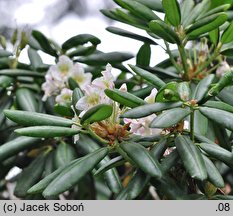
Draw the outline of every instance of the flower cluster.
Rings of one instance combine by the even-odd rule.
[[[68,87],[68,79],[71,78],[76,81],[80,88],[83,89],[89,84],[90,84],[92,78],[92,74],[90,73],[85,73],[84,69],[80,64],[76,63],[74,64],[67,56],[63,55],[61,56],[60,56],[57,64],[50,67],[45,77],[46,82],[42,84],[42,90],[44,91],[44,95],[42,99],[44,101],[46,101],[48,97],[52,96],[56,96],[56,98],[55,99],[57,103],[66,103],[70,101],[71,99],[72,92]]]
[[[125,111],[120,109],[120,105],[109,98],[104,91],[106,89],[115,89],[114,77],[111,71],[113,67],[109,64],[107,64],[106,69],[101,72],[102,76],[92,80],[92,74],[86,73],[81,65],[77,63],[74,64],[68,57],[63,55],[59,57],[58,63],[50,67],[45,77],[47,81],[41,86],[45,93],[43,99],[44,100],[51,96],[55,96],[56,102],[60,104],[70,104],[73,91],[69,89],[68,80],[70,78],[77,82],[84,95],[78,101],[75,105],[75,108],[80,111],[79,116],[74,116],[73,120],[79,124],[79,118],[81,118],[85,112],[94,106],[101,104],[109,104],[113,106],[114,112],[110,118],[101,122],[93,123],[91,126],[92,130],[99,136],[113,143],[115,139],[120,140],[130,134],[141,135],[145,136],[158,134],[161,130],[149,128],[149,124],[156,116],[155,114],[139,119],[123,119],[124,124],[120,124],[120,114]],[[153,89],[150,95],[144,99],[148,103],[154,103],[154,100],[157,93],[157,89]],[[124,83],[119,90],[123,92],[127,92],[127,87]],[[75,138],[76,141],[78,139],[78,135]]]

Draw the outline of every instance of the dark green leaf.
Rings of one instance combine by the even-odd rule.
[[[32,35],[37,41],[40,45],[43,51],[53,56],[57,56],[57,52],[52,46],[49,40],[40,32],[36,30],[33,30],[32,33]]]
[[[174,150],[167,156],[163,159],[161,163],[161,167],[163,171],[163,173],[165,173],[169,171],[179,160],[179,155],[176,149]]]
[[[209,32],[209,36],[212,43],[216,46],[217,45],[219,41],[219,37],[220,33],[219,28],[217,28]]]
[[[233,22],[231,22],[229,26],[228,25],[227,29],[225,29],[221,37],[221,42],[224,44],[229,43],[233,41],[233,33],[232,35],[233,27]]]
[[[4,70],[0,70],[0,75],[4,75],[12,77],[21,76],[26,76],[39,77],[43,78],[44,76],[43,74],[36,72],[26,70],[18,69],[2,69]]]
[[[89,154],[66,168],[48,185],[42,194],[46,197],[56,196],[70,189],[78,183],[78,181],[94,168],[107,154],[109,149],[105,148],[101,148]]]
[[[200,111],[203,115],[226,128],[230,130],[233,130],[233,123],[232,125],[233,119],[233,113],[228,112],[226,111],[213,108],[206,107],[202,107],[201,106]]]
[[[77,35],[69,39],[62,44],[62,48],[63,50],[67,50],[89,42],[93,44],[95,46],[96,46],[101,43],[101,40],[98,38],[90,34],[79,34],[81,35]]]
[[[30,62],[33,68],[35,69],[40,67],[43,66],[43,63],[41,58],[35,49],[29,48],[28,51],[28,56],[30,60]]]
[[[164,103],[159,102],[152,104],[148,104],[137,107],[129,110],[122,115],[120,116],[124,118],[128,118],[135,119],[145,117],[157,112],[159,112],[165,110],[174,108],[179,107],[182,105],[182,102],[168,102]]]
[[[130,65],[129,65],[132,70],[137,74],[153,85],[157,88],[159,89],[165,85],[165,83],[159,78],[155,75],[147,71],[136,66]]]
[[[54,108],[54,112],[62,116],[71,117],[75,116],[74,115],[73,111],[70,105],[66,104],[55,104]]]
[[[134,0],[141,3],[153,10],[161,12],[163,12],[163,9],[162,4],[160,0]]]
[[[119,90],[115,89],[114,90],[108,89],[106,89],[105,92],[106,95],[113,100],[120,103],[121,104],[125,106],[133,108],[138,106],[146,104],[147,103],[143,100],[139,98],[134,95],[127,92],[123,92]]]
[[[140,66],[149,66],[150,62],[151,54],[151,50],[150,45],[145,43],[145,44],[142,45],[139,50],[136,57],[136,64]]]
[[[12,83],[13,85],[13,79],[11,77],[3,75],[1,75],[0,78],[0,87],[5,89],[6,88],[10,86]]]
[[[105,119],[110,117],[111,116],[113,111],[113,107],[110,105],[104,104],[100,104],[91,108],[87,111],[85,113],[82,117],[80,121],[81,124],[89,124],[95,122],[101,121]]]
[[[24,136],[37,137],[41,137],[46,138],[55,137],[72,136],[79,133],[80,132],[76,129],[69,128],[56,126],[36,126],[32,127],[29,127],[17,129],[14,131],[17,133]]]
[[[179,101],[180,99],[178,92],[177,93],[178,87],[178,83],[176,82],[170,82],[168,83],[161,88],[160,89],[157,94],[155,100],[157,102],[166,102]]]
[[[192,178],[194,178],[202,181],[206,179],[207,177],[207,173],[204,161],[202,157],[201,153],[197,147],[195,145],[188,137],[180,135],[178,135],[175,140],[175,144],[178,152],[181,158],[186,169]]]
[[[192,112],[188,109],[180,108],[173,108],[173,109],[165,111],[154,119],[151,123],[150,126],[152,128],[167,128],[172,126],[176,124],[182,120]]]
[[[162,4],[165,12],[166,17],[171,24],[176,27],[180,24],[181,20],[181,14],[179,4],[177,1],[178,0],[162,0]]]
[[[162,177],[162,173],[160,167],[160,165],[157,160],[153,159],[153,158],[151,155],[145,148],[138,144],[133,142],[124,142],[120,144],[120,148],[127,154],[136,165],[146,173],[153,177],[160,178]]]
[[[219,101],[208,101],[204,104],[203,105],[203,106],[210,107],[210,108],[214,108],[222,110],[233,113],[233,106],[230,105],[226,103]]]
[[[45,125],[52,126],[57,126],[70,127],[73,123],[73,121],[69,119],[64,118],[51,115],[33,112],[26,111],[10,110],[5,110],[4,113],[9,119],[21,125],[26,126],[47,126]]]
[[[163,39],[170,43],[175,43],[180,44],[180,40],[176,33],[172,30],[173,29],[164,22],[159,20],[154,20],[149,23],[149,27],[152,32],[153,33]]]
[[[0,146],[0,161],[2,161],[10,157],[15,155],[21,151],[26,150],[24,149],[35,147],[33,146],[37,145],[40,140],[41,139],[36,138],[26,137],[19,137],[5,143]]]

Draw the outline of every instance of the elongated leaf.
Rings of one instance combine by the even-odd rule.
[[[26,126],[47,126],[45,125],[52,126],[58,126],[69,127],[72,125],[73,121],[69,119],[64,118],[50,115],[33,112],[26,111],[10,110],[5,110],[4,113],[9,119],[21,125]]]
[[[224,181],[221,175],[218,170],[213,163],[209,158],[202,154],[202,156],[204,160],[207,172],[208,178],[212,184],[213,183],[216,187],[223,188],[224,186]]]
[[[147,185],[149,182],[150,178],[151,177],[147,175],[140,170],[138,170],[134,175],[126,187],[117,195],[116,200],[132,200],[136,198],[137,198]]]
[[[157,88],[159,89],[165,85],[165,83],[159,78],[155,75],[143,69],[136,66],[130,65],[129,65],[132,70],[137,74],[153,85]]]
[[[140,48],[137,54],[136,59],[136,64],[140,66],[149,66],[150,62],[151,54],[151,49],[149,44],[143,44]]]
[[[181,23],[183,24],[186,19],[188,19],[188,18],[192,12],[191,12],[195,4],[193,0],[186,0],[182,2],[181,7]]]
[[[5,143],[0,146],[0,161],[2,161],[14,155],[15,155],[21,151],[22,151],[28,148],[32,148],[33,147],[39,143],[40,139],[36,138],[26,137],[19,137]]]
[[[44,75],[43,74],[36,72],[26,70],[18,69],[3,69],[5,70],[0,70],[0,75],[4,75],[12,77],[21,76],[27,76],[38,77],[42,77],[43,79]]]
[[[146,37],[139,35],[123,29],[116,27],[107,27],[106,30],[112,33],[125,37],[131,38],[136,40],[141,41],[148,44],[157,45],[157,43],[150,39]]]
[[[56,196],[70,189],[78,183],[78,181],[94,168],[107,154],[109,149],[105,148],[101,148],[89,154],[76,162],[62,171],[46,188],[42,194],[46,197]]]
[[[13,79],[11,77],[2,75],[1,77],[0,75],[0,87],[2,88],[6,88],[12,84],[13,83]]]
[[[198,18],[202,19],[204,17],[211,16],[209,15],[215,14],[221,12],[227,11],[231,6],[231,4],[225,4],[221,5],[208,11],[208,12],[203,14],[199,17]]]
[[[132,54],[120,52],[111,52],[109,53],[103,53],[93,54],[85,57],[81,57],[76,60],[79,62],[84,63],[90,65],[105,65],[108,63],[112,64],[116,63],[120,63],[127,60],[131,59],[133,56]]]
[[[73,160],[76,158],[76,154],[74,148],[70,145],[66,143],[60,143],[57,148],[55,152],[54,160],[55,166],[57,169],[64,166],[68,164]]]
[[[181,20],[181,14],[179,4],[177,1],[178,0],[162,0],[162,4],[167,18],[170,23],[174,26],[176,27],[180,24]]]
[[[156,144],[151,148],[150,153],[154,159],[159,160],[160,160],[160,159],[163,155],[165,151],[167,148],[167,139],[165,138],[163,139],[162,139]]]
[[[129,110],[122,115],[120,116],[124,118],[128,118],[135,119],[145,117],[157,112],[159,112],[165,110],[174,108],[179,107],[182,105],[182,102],[168,102],[164,103],[159,102],[152,104],[148,104],[137,107]]]
[[[81,113],[79,112],[81,111],[76,109],[76,105],[79,100],[80,99],[82,99],[80,98],[84,96],[84,95],[80,88],[76,88],[73,90],[72,97],[72,104],[76,114],[77,114],[77,116]]]
[[[202,181],[206,179],[207,177],[207,173],[204,161],[202,157],[201,153],[197,147],[195,145],[188,137],[180,135],[178,135],[175,140],[175,144],[178,152],[181,158],[186,169],[192,178],[194,178]]]
[[[98,176],[102,174],[110,169],[113,169],[111,168],[116,167],[124,164],[125,163],[125,159],[121,156],[119,156],[117,157],[112,159],[108,161],[96,171],[94,175],[97,177]]]
[[[190,98],[191,91],[189,85],[189,83],[187,82],[183,82],[179,83],[177,87],[177,91],[181,100],[184,101],[188,101]]]
[[[196,110],[194,114],[194,132],[198,134],[205,135],[203,136],[207,135],[208,129],[208,119],[199,112],[201,111]]]
[[[151,123],[150,126],[152,128],[167,128],[172,126],[178,123],[179,122],[191,113],[191,111],[187,109],[181,108],[173,108],[173,109],[165,111],[154,119]]]
[[[212,43],[216,46],[218,44],[219,40],[220,33],[219,28],[217,28],[209,32],[209,36]]]
[[[169,171],[179,160],[179,155],[176,149],[174,149],[170,154],[163,159],[161,163],[161,167],[163,171],[163,173],[165,173]]]
[[[54,109],[53,107],[54,112],[61,116],[69,117],[73,117],[74,115],[74,113],[71,107],[69,106],[71,105],[65,104],[55,104]]]
[[[153,10],[161,12],[163,12],[163,9],[162,4],[160,0],[134,0],[141,3]]]
[[[72,136],[79,133],[80,132],[76,129],[63,127],[55,126],[35,126],[33,127],[29,127],[17,129],[14,131],[17,133],[24,136],[37,137],[41,137],[45,138],[56,137],[68,136]]]
[[[17,182],[14,192],[14,196],[15,195],[18,197],[25,197],[27,194],[28,189],[37,182],[40,178],[44,169],[44,167],[46,159],[46,155],[44,154],[39,156],[28,166],[28,167],[24,169],[18,181]]]
[[[132,161],[134,161],[136,165],[146,173],[150,175],[151,176],[158,178],[161,178],[162,174],[160,167],[160,164],[155,160],[153,158],[150,154],[145,148],[138,144],[133,142],[124,142],[120,144],[120,148],[130,157]]]
[[[106,95],[113,100],[120,103],[121,104],[128,107],[132,107],[131,108],[146,104],[147,103],[143,100],[139,98],[134,95],[127,92],[123,92],[119,90],[115,89],[114,90],[108,89],[106,89],[105,92]]]
[[[232,121],[233,123],[233,114],[229,112],[226,111],[213,108],[206,107],[202,107],[201,106],[200,111],[203,115],[226,128],[230,130],[233,130],[233,126]]]
[[[210,107],[210,108],[214,108],[222,110],[233,113],[233,106],[230,105],[226,103],[219,101],[208,101],[204,104],[203,105],[203,106]]]
[[[221,37],[221,42],[224,44],[229,43],[233,41],[233,33],[232,35],[233,27],[233,22],[231,22],[229,26],[226,28]]]
[[[231,166],[232,166],[233,162],[233,154],[225,149],[221,147],[216,144],[202,143],[200,143],[199,146],[202,149],[211,156]]]
[[[40,67],[43,66],[43,63],[41,58],[35,49],[29,48],[28,51],[28,56],[30,60],[32,67],[35,69]]]
[[[85,46],[79,45],[78,47],[73,50],[73,49],[67,51],[66,54],[68,56],[71,58],[77,56],[86,56],[94,53],[92,52],[95,52],[96,48],[97,47],[93,45],[91,46]]]
[[[180,42],[179,38],[176,33],[172,30],[173,29],[164,22],[159,20],[154,20],[149,23],[149,27],[152,32],[153,33],[163,39],[170,43],[175,43],[180,44]]]
[[[79,34],[81,35],[77,35],[69,39],[62,44],[62,48],[63,50],[67,50],[75,47],[79,45],[82,45],[89,42],[93,44],[95,46],[96,46],[101,43],[101,40],[98,38],[90,34]]]
[[[158,102],[168,102],[179,101],[180,99],[178,92],[178,83],[173,81],[171,82],[170,82],[165,85],[161,88],[160,89],[156,95],[155,101]]]
[[[113,107],[110,105],[104,104],[100,104],[98,105],[93,107],[87,111],[85,113],[82,117],[80,121],[81,124],[87,124],[95,122],[101,121],[111,116],[113,111]]]
[[[209,75],[200,81],[197,86],[193,95],[193,99],[195,99],[199,102],[200,101],[204,98],[207,93],[209,88],[213,81],[215,77],[215,75],[213,74],[211,74]]]
[[[40,45],[43,51],[53,56],[57,56],[57,52],[56,51],[52,46],[50,42],[45,36],[45,35],[40,32],[36,30],[33,30],[32,33],[32,35],[37,41]]]
[[[223,24],[228,18],[227,14],[223,13],[220,15],[212,21],[210,21],[210,22],[191,31],[190,29],[189,31],[190,33],[188,35],[189,39],[195,39],[199,36],[203,34],[211,31],[217,28]],[[196,24],[199,25],[199,24],[200,23]]]
[[[2,49],[0,49],[0,55],[1,59],[3,57],[8,57],[12,55],[12,53],[6,50]]]

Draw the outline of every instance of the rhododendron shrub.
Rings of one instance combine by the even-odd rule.
[[[100,10],[104,15],[112,19],[144,30],[145,34],[141,35],[116,27],[107,27],[109,32],[119,35],[119,44],[121,36],[143,42],[131,64],[124,63],[135,56],[129,53],[115,52],[105,53],[98,49],[100,39],[91,34],[79,34],[58,45],[36,29],[30,32],[15,31],[11,39],[14,49],[10,50],[4,42],[4,36],[1,37],[0,63],[0,107],[1,111],[0,120],[1,139],[0,158],[2,190],[7,190],[8,181],[14,182],[14,196],[23,199],[172,199],[232,199],[233,175],[233,157],[232,146],[233,116],[232,87],[233,83],[232,58],[233,42],[232,5],[222,1],[218,5],[215,1],[205,0],[198,4],[191,0],[179,1],[173,0],[116,0],[117,8]],[[152,67],[151,51],[159,57],[158,46],[162,47],[168,58]],[[43,63],[38,50],[54,57],[54,64],[48,65]],[[22,64],[18,59],[23,49],[28,49],[29,64]],[[8,174],[15,165],[23,171],[11,179]],[[11,198],[10,192],[7,198]]]

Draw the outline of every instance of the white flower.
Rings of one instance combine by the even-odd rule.
[[[157,94],[158,90],[157,92],[157,89],[153,88],[155,89],[152,89],[151,94],[144,99],[147,103],[152,104],[155,102],[155,98]]]
[[[58,63],[54,66],[51,67],[54,67],[59,73],[60,71],[61,76],[66,79],[67,79],[68,76],[73,66],[73,64],[72,60],[68,57],[64,55],[63,55],[59,57],[59,59]]]
[[[42,90],[44,91],[44,95],[42,99],[43,101],[47,100],[47,98],[53,95],[57,95],[65,86],[64,80],[62,78],[58,72],[52,67],[51,67],[47,73],[45,77],[46,82],[42,84]]]
[[[226,72],[230,70],[231,69],[229,65],[226,61],[222,61],[224,62],[221,62],[220,67],[218,67],[218,70],[217,68],[216,73],[217,77],[222,77],[225,73]]]
[[[91,83],[92,75],[91,73],[85,73],[84,69],[80,64],[76,63],[77,64],[74,64],[73,68],[72,68],[69,76],[75,80],[78,84],[81,89],[83,89],[88,85]]]
[[[103,89],[97,88],[96,87],[92,85],[89,85],[84,88],[85,97],[84,95],[79,101],[78,101],[76,105],[76,109],[80,110],[84,110],[85,111],[92,107],[97,105],[100,104],[110,104],[112,103],[111,99],[108,98],[105,94]]]
[[[126,83],[123,83],[119,89],[119,90],[123,92],[127,92],[127,87]]]
[[[156,116],[157,115],[153,114],[151,115],[143,118],[137,119],[132,119],[124,118],[124,122],[125,124],[130,123],[130,132],[136,135],[149,136],[159,134],[161,131],[161,129],[149,128],[149,126],[151,122]]]
[[[101,72],[103,76],[95,79],[92,83],[93,85],[94,86],[98,88],[105,89],[113,89],[115,87],[114,82],[114,78],[111,72],[112,67],[109,63],[108,65],[107,63],[106,70]]]
[[[67,88],[63,88],[61,91],[61,92],[57,97],[56,95],[55,101],[60,104],[67,104],[71,102],[72,92],[73,91]]]

